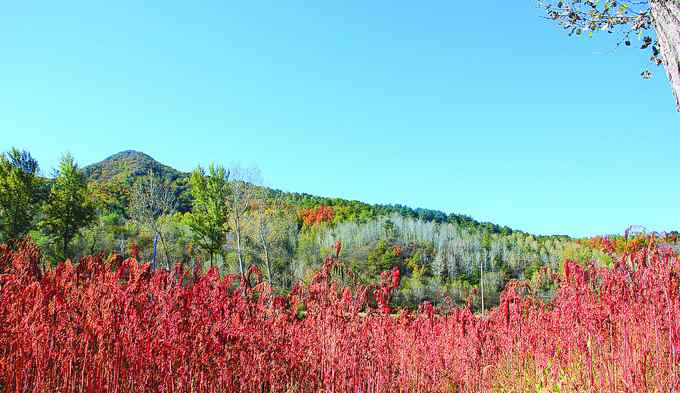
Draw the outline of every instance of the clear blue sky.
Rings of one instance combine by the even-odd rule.
[[[268,185],[281,189],[381,203],[399,203],[459,213],[537,233],[591,234],[621,232],[631,223],[658,230],[680,228],[680,121],[662,68],[650,82],[639,77],[649,55],[634,49],[617,49],[608,38],[571,38],[543,19],[534,1],[370,1],[314,2],[307,1],[165,2],[120,1],[104,6],[92,2],[7,2],[0,14],[0,129],[3,151],[13,146],[30,150],[48,174],[64,151],[70,151],[83,166],[125,149],[141,150],[183,171],[209,162],[258,164]]]

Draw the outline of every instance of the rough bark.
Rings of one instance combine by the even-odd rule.
[[[676,0],[651,0],[651,8],[654,26],[656,32],[663,63],[666,69],[674,96],[676,100],[676,110],[680,111],[680,1]]]

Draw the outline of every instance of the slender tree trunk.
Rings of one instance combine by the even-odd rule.
[[[652,0],[651,5],[652,17],[663,61],[676,102],[676,110],[680,111],[680,2],[677,0]]]
[[[242,255],[240,237],[240,222],[239,213],[236,213],[235,218],[235,231],[237,243],[237,257],[238,255],[240,274],[243,275],[244,273],[243,262]]]
[[[168,269],[171,269],[171,260],[170,258],[167,244],[160,231],[159,230],[158,235],[160,240],[163,247],[166,261],[166,266],[167,264]]]
[[[165,254],[165,263],[169,270],[170,268],[169,255],[167,245],[162,235],[161,227],[157,221],[155,221],[159,219],[157,218],[150,222],[150,227],[154,233],[154,236],[157,237],[160,242],[163,249],[163,253]],[[156,267],[154,259],[154,270]],[[155,255],[156,259],[158,257]]]
[[[480,279],[481,299],[481,305],[482,313],[483,315],[485,310],[484,299],[484,293],[483,276],[484,272],[483,268],[483,264],[484,258],[480,258]]]
[[[268,281],[268,282],[271,288],[272,284],[272,270],[269,257],[268,245],[264,233],[260,232],[260,239],[262,243],[264,254],[265,259],[265,263],[267,267]]]

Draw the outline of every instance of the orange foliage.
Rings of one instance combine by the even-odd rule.
[[[318,225],[324,223],[329,223],[333,221],[335,214],[333,207],[324,205],[320,205],[314,208],[303,209],[299,214],[300,218],[305,225],[309,226]]]

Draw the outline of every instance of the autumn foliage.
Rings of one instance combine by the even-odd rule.
[[[317,225],[324,223],[329,223],[333,221],[335,213],[333,207],[324,205],[320,205],[313,208],[302,209],[299,214],[300,218],[304,224],[308,226]]]
[[[555,299],[548,303],[533,298],[531,289],[521,282],[512,282],[501,296],[500,305],[484,316],[474,315],[470,308],[439,310],[427,302],[416,311],[390,309],[390,294],[400,283],[399,269],[384,273],[378,286],[349,288],[338,285],[333,275],[342,262],[331,256],[310,283],[296,285],[288,296],[275,296],[253,267],[246,276],[220,276],[214,268],[204,273],[200,268],[149,271],[149,265],[118,257],[87,256],[76,264],[66,261],[53,270],[39,269],[39,248],[27,241],[0,246],[0,392],[370,392],[587,391],[620,392],[669,391],[680,388],[680,260],[669,251],[651,247],[623,256],[612,270],[565,262]]]

